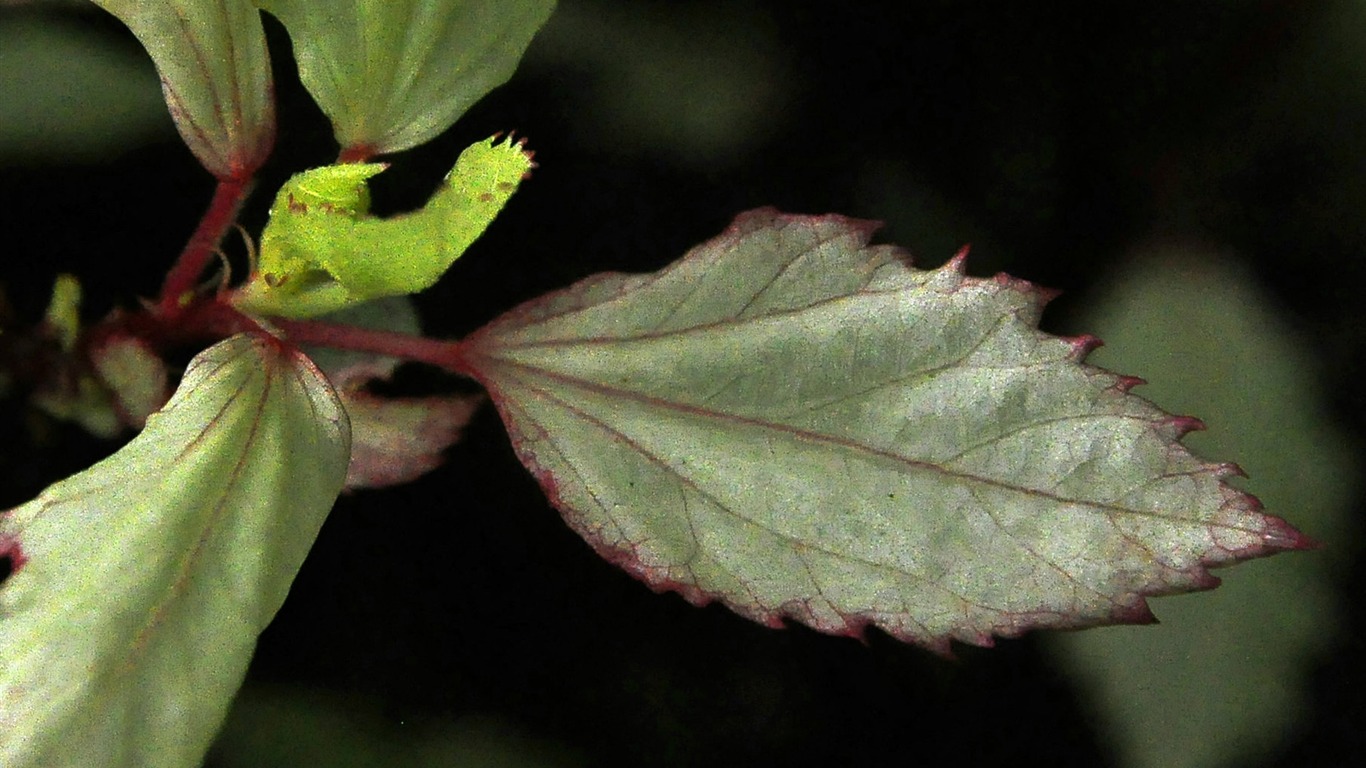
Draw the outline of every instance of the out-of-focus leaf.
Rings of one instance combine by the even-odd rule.
[[[169,133],[170,122],[166,119],[153,71],[145,62],[102,37],[53,19],[0,18],[0,143],[0,163],[30,163],[105,160],[131,147]]]
[[[1360,477],[1360,453],[1337,427],[1320,396],[1307,348],[1278,315],[1278,310],[1241,269],[1202,247],[1146,257],[1113,276],[1082,317],[1111,343],[1102,352],[1107,363],[1153,373],[1149,393],[1166,403],[1206,415],[1212,431],[1191,437],[1201,447],[1235,459],[1256,481],[1260,497],[1328,547],[1311,557],[1283,558],[1252,564],[1229,574],[1221,590],[1200,599],[1161,600],[1154,606],[1163,623],[1160,632],[1118,628],[1049,638],[1063,666],[1076,672],[1090,690],[1101,727],[1112,736],[1127,765],[1156,768],[1207,768],[1246,765],[1274,749],[1307,714],[1303,689],[1312,660],[1335,642],[1338,621],[1327,569],[1346,536],[1348,506]]]
[[[94,0],[126,24],[151,55],[160,76],[167,105],[181,135],[202,164],[218,178],[248,178],[267,157],[273,145],[275,126],[273,91],[270,67],[259,11],[247,0],[157,0]]]
[[[31,401],[34,406],[51,417],[76,424],[94,436],[104,438],[112,438],[121,432],[125,426],[121,420],[109,393],[96,379],[72,366],[75,358],[64,358],[59,366],[55,366],[47,381],[31,395]]]
[[[35,500],[0,515],[0,550],[8,551],[15,571],[0,586],[0,765],[10,768],[89,765],[181,768],[198,765],[241,682],[258,635],[274,616],[343,483],[349,443],[348,421],[329,384],[306,358],[267,337],[240,335],[216,345],[193,359],[174,397],[124,449],[90,469],[50,487]]]
[[[801,80],[791,48],[784,45],[768,11],[749,3],[663,3],[643,14],[637,5],[600,0],[581,0],[559,7],[539,35],[524,65],[527,72],[575,72],[578,86],[566,95],[575,120],[565,122],[564,129],[573,133],[574,142],[614,156],[635,152],[653,155],[652,162],[671,162],[716,169],[746,162],[786,122],[782,116],[798,95]],[[880,160],[891,160],[887,153],[877,153]]]
[[[69,274],[59,274],[55,280],[51,298],[44,319],[45,326],[57,340],[64,351],[72,351],[80,331],[80,309],[82,290],[78,279]]]
[[[90,358],[100,381],[110,391],[116,413],[124,424],[135,429],[141,429],[150,415],[164,406],[168,399],[169,376],[165,362],[140,339],[128,336],[114,336],[101,340],[90,352]]]
[[[95,436],[108,438],[117,434],[124,427],[109,391],[88,371],[84,361],[76,350],[76,343],[81,330],[80,309],[82,291],[79,281],[70,274],[57,275],[41,329],[41,335],[57,348],[46,363],[43,381],[37,385],[31,395],[32,404],[52,417],[77,424]]]
[[[442,464],[442,452],[460,438],[463,429],[483,399],[480,395],[458,395],[406,398],[387,398],[357,390],[341,392],[341,397],[352,423],[355,435],[346,484],[347,489],[376,488],[409,482]]]
[[[775,626],[788,617],[829,633],[856,634],[871,623],[903,639],[945,651],[951,638],[979,644],[1038,627],[1070,627],[1150,619],[1144,596],[1206,588],[1217,582],[1207,569],[1303,544],[1296,531],[1223,482],[1235,470],[1193,458],[1177,440],[1198,422],[1169,416],[1127,390],[1136,382],[1081,363],[1093,340],[1049,337],[1035,328],[1046,294],[1011,278],[975,279],[963,276],[961,258],[933,272],[911,269],[891,247],[866,247],[873,225],[833,216],[811,218],[757,210],[665,270],[648,275],[605,274],[519,307],[473,336],[463,350],[466,367],[487,385],[521,457],[568,520],[599,552],[657,589],[676,590],[695,603],[718,599],[745,616]]]
[[[256,4],[281,20],[291,35],[301,80],[332,122],[338,143],[351,154],[393,153],[424,143],[445,130],[482,96],[510,78],[525,49],[554,8],[554,0],[255,0]]]
[[[365,181],[386,168],[384,164],[342,164],[313,169],[292,177],[280,190],[270,212],[270,219],[261,238],[259,266],[233,300],[243,310],[298,319],[335,311],[381,297],[409,294],[429,288],[485,230],[533,167],[532,154],[510,136],[499,144],[494,137],[464,149],[445,181],[421,210],[387,219],[369,217],[369,194]]]

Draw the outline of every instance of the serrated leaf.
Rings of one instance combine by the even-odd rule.
[[[328,383],[306,358],[267,337],[239,335],[212,347],[193,359],[174,397],[124,449],[90,469],[50,487],[35,500],[0,515],[0,550],[8,550],[16,568],[0,587],[0,763],[8,768],[90,765],[148,768],[198,765],[241,682],[258,635],[274,616],[343,483],[350,435],[345,415]]]
[[[257,5],[278,18],[290,32],[302,82],[332,122],[338,143],[347,151],[368,155],[394,152],[416,146],[440,134],[489,91],[508,80],[525,50],[554,8],[554,0],[337,0],[325,3],[314,0],[255,0]]]
[[[248,178],[268,156],[274,142],[275,120],[271,72],[259,11],[247,0],[222,0],[214,3],[195,0],[94,0],[97,4],[126,24],[151,55],[161,80],[164,96],[179,132],[201,163],[218,178]]]
[[[418,292],[433,285],[494,219],[534,164],[519,140],[490,138],[464,149],[442,185],[421,210],[385,219],[370,217],[367,180],[386,168],[381,164],[341,164],[309,170],[291,178],[278,193],[260,244],[259,265],[232,302],[250,312],[300,319],[336,311],[375,299]]]
[[[1314,340],[1299,337],[1281,309],[1236,262],[1201,245],[1167,246],[1147,252],[1104,282],[1105,289],[1082,307],[1083,322],[1107,334],[1103,360],[1155,372],[1150,394],[1208,416],[1212,430],[1195,436],[1200,447],[1232,456],[1254,476],[1261,499],[1293,513],[1294,523],[1328,545],[1313,557],[1263,561],[1229,575],[1218,593],[1199,599],[1159,600],[1154,607],[1163,622],[1161,633],[1122,628],[1055,636],[1048,644],[1065,668],[1075,673],[1100,730],[1110,736],[1123,765],[1151,768],[1203,768],[1257,764],[1260,756],[1276,753],[1313,711],[1306,700],[1309,673],[1316,660],[1342,639],[1340,596],[1333,594],[1331,570],[1352,538],[1350,507],[1361,478],[1360,450],[1342,431],[1340,418],[1330,411],[1315,375]]]
[[[906,640],[945,651],[951,638],[979,644],[1034,628],[1149,620],[1145,596],[1205,588],[1217,582],[1206,569],[1303,544],[1295,531],[1222,482],[1234,468],[1197,460],[1177,442],[1194,420],[1173,418],[1127,391],[1135,382],[1080,363],[1093,340],[1053,338],[1035,329],[1046,295],[1020,280],[965,278],[960,258],[934,271],[913,270],[893,248],[866,246],[874,225],[836,217],[796,217],[765,210],[744,215],[726,232],[655,275],[599,275],[512,311],[469,339],[463,351],[468,369],[487,385],[520,454],[570,524],[602,554],[657,589],[674,589],[696,604],[716,599],[756,621],[777,626],[787,617],[832,634],[859,634],[868,623]]]

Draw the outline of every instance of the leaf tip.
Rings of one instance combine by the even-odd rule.
[[[500,131],[488,139],[489,145],[494,148],[515,151],[520,153],[526,161],[526,168],[521,177],[522,181],[531,178],[531,171],[540,166],[534,161],[535,151],[527,148],[528,139],[524,136],[518,137],[515,130],[510,130],[505,134]],[[503,137],[503,142],[497,141]]]
[[[1308,536],[1300,531],[1282,518],[1272,515],[1264,515],[1266,526],[1261,535],[1262,541],[1262,550],[1256,554],[1272,554],[1284,551],[1303,551],[1323,548],[1324,544]]]

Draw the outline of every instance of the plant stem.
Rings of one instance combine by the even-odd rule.
[[[213,255],[216,247],[234,221],[252,183],[251,177],[220,179],[206,213],[164,281],[158,307],[163,314],[175,316],[183,309],[187,295],[192,292]]]
[[[468,375],[460,361],[461,342],[435,339],[395,332],[375,330],[316,321],[272,319],[271,323],[284,332],[292,344],[309,344],[334,348],[371,352],[401,359],[429,364],[457,374]]]

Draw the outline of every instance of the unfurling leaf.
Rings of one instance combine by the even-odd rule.
[[[493,220],[533,166],[530,153],[510,137],[498,144],[495,137],[468,147],[427,205],[419,211],[386,219],[370,217],[366,180],[385,169],[383,164],[343,164],[310,170],[292,177],[278,193],[260,244],[259,267],[233,301],[247,311],[293,318],[309,317],[342,309],[371,299],[415,293],[433,285]]]
[[[99,5],[125,23],[151,55],[161,79],[164,95],[177,129],[200,162],[218,178],[248,179],[269,154],[274,142],[275,122],[271,69],[259,12],[248,0],[222,0],[213,3],[200,0],[94,0]]]
[[[466,368],[486,384],[523,459],[570,524],[602,554],[657,589],[678,591],[695,604],[718,599],[745,616],[775,627],[788,617],[833,634],[859,634],[867,624],[942,652],[953,639],[984,645],[1029,629],[1147,621],[1146,596],[1207,588],[1218,582],[1206,569],[1304,545],[1298,532],[1222,481],[1237,468],[1199,461],[1178,443],[1196,420],[1169,416],[1127,390],[1137,382],[1082,363],[1094,340],[1052,338],[1035,327],[1047,295],[1021,280],[966,278],[960,258],[935,271],[915,270],[891,246],[867,247],[873,225],[837,217],[797,217],[759,210],[740,217],[730,230],[655,275],[603,274],[513,310],[469,339],[463,351]]]
[[[172,399],[125,448],[90,469],[52,486],[35,500],[0,515],[0,551],[9,555],[15,571],[0,586],[0,765],[10,768],[89,765],[167,768],[198,765],[243,678],[258,635],[279,609],[345,478],[349,441],[348,422],[330,386],[308,359],[267,337],[238,335],[195,357]]]
[[[537,30],[547,21],[555,5],[551,0],[256,0],[256,4],[281,20],[293,40],[300,78],[332,123],[337,140],[348,153],[363,155],[390,153],[416,146],[440,134],[486,93],[508,80]]]

